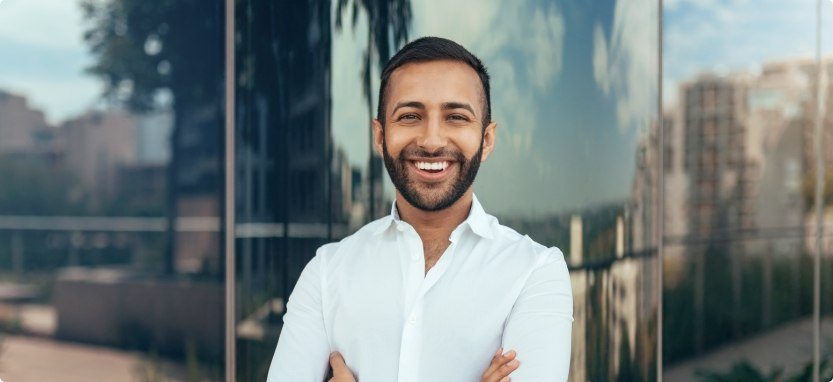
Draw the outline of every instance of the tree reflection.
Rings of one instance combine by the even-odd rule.
[[[244,380],[264,380],[281,325],[282,308],[275,310],[272,303],[286,301],[303,267],[314,254],[317,247],[334,239],[334,226],[344,223],[345,200],[352,187],[343,185],[356,182],[356,175],[343,169],[347,162],[343,152],[332,141],[332,53],[333,35],[344,28],[346,15],[351,12],[350,26],[356,28],[359,14],[365,14],[369,22],[361,72],[365,104],[371,116],[373,104],[372,73],[385,63],[393,50],[406,41],[411,18],[410,2],[406,0],[369,1],[365,0],[345,1],[316,0],[299,2],[276,2],[268,0],[244,0],[236,3],[236,94],[237,164],[236,185],[239,198],[236,207],[237,221],[250,227],[279,227],[272,232],[238,232],[237,251],[239,259],[239,315],[242,326],[264,329],[242,332],[238,341],[239,379]],[[381,185],[381,164],[378,157],[371,157],[369,183]],[[371,194],[368,217],[373,215],[374,200],[380,196]],[[257,312],[269,312],[265,317]]]
[[[174,274],[177,236],[174,230],[176,217],[187,210],[200,215],[218,216],[219,210],[221,167],[220,160],[221,146],[223,67],[222,51],[223,43],[223,5],[222,1],[170,0],[151,3],[137,0],[84,0],[81,4],[85,19],[90,26],[83,36],[95,60],[88,72],[101,78],[105,83],[104,97],[113,104],[126,106],[131,111],[141,113],[164,110],[173,110],[174,120],[170,143],[171,161],[168,166],[167,187],[168,244],[166,250],[165,272]]]

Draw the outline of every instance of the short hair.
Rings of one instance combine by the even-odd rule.
[[[407,44],[394,55],[387,63],[382,72],[378,100],[377,118],[384,127],[387,98],[387,88],[390,77],[394,71],[405,64],[417,62],[427,62],[445,60],[458,61],[466,64],[476,71],[479,77],[483,88],[484,102],[484,112],[483,129],[491,122],[491,107],[489,77],[486,67],[482,64],[481,60],[459,44],[449,39],[428,36],[417,39]]]

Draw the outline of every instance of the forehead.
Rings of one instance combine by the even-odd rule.
[[[442,60],[436,61],[409,63],[398,68],[392,73],[388,83],[388,109],[392,108],[398,101],[419,101],[427,104],[447,102],[467,102],[474,105],[484,99],[483,88],[477,72],[467,64],[457,61]]]

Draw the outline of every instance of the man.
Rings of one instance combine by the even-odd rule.
[[[389,216],[371,222],[340,242],[323,245],[305,268],[288,302],[284,323],[267,381],[323,381],[330,362],[335,381],[508,381],[510,372],[512,381],[566,381],[569,367],[572,318],[572,296],[567,268],[560,249],[547,248],[503,225],[484,211],[471,189],[480,164],[494,151],[496,123],[491,120],[489,77],[480,60],[453,41],[427,36],[407,44],[388,63],[382,74],[377,118],[373,120],[374,147],[381,154],[397,193]]]

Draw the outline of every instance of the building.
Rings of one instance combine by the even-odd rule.
[[[85,195],[93,202],[102,202],[113,197],[117,193],[119,167],[135,164],[138,159],[136,118],[127,112],[117,111],[108,111],[104,112],[90,110],[80,116],[65,121],[60,128],[60,137],[65,154],[66,166],[78,179]]]
[[[56,143],[56,128],[47,122],[43,112],[33,108],[25,97],[16,95],[0,90],[0,156],[18,160],[25,159],[55,164],[60,160],[60,152]]]

